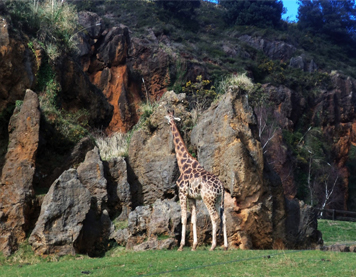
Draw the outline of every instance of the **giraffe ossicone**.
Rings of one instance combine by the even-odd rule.
[[[191,209],[191,219],[193,227],[193,241],[192,252],[196,249],[198,243],[197,238],[197,230],[196,222],[197,218],[196,213],[196,199],[202,199],[208,210],[212,223],[212,245],[210,250],[214,250],[216,246],[217,225],[219,218],[218,210],[220,207],[220,229],[223,229],[224,243],[224,249],[228,248],[226,224],[226,217],[224,209],[224,189],[223,185],[217,177],[203,168],[196,159],[191,156],[187,149],[176,125],[175,120],[180,121],[180,118],[174,117],[174,111],[167,111],[166,119],[167,118],[171,128],[178,166],[180,171],[180,175],[176,183],[178,187],[181,207],[182,219],[182,233],[180,246],[178,251],[182,251],[185,244],[185,240],[187,220],[187,201],[189,201]]]

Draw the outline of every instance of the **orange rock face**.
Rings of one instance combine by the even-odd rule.
[[[35,158],[38,146],[39,138],[40,118],[39,103],[37,95],[30,90],[27,90],[21,110],[15,110],[14,114],[11,118],[9,125],[9,132],[10,136],[8,150],[5,159],[5,163],[2,170],[0,185],[0,251],[7,255],[17,249],[17,245],[25,239],[26,233],[30,226],[30,219],[33,207],[34,197],[34,191],[32,185],[33,176],[35,171]]]
[[[78,39],[82,66],[85,73],[89,76],[89,80],[103,92],[107,100],[113,107],[113,114],[110,122],[106,130],[107,134],[118,131],[123,132],[127,132],[139,119],[138,111],[139,105],[142,100],[141,93],[141,80],[134,80],[127,64],[128,50],[130,46],[130,39],[128,29],[126,26],[121,25],[104,31],[104,30],[95,33],[89,32]],[[86,15],[82,14],[83,20],[88,17],[88,20],[95,15],[89,13]]]
[[[27,88],[32,88],[35,83],[35,77],[36,69],[34,57],[31,52],[25,45],[26,42],[22,42],[11,37],[8,32],[9,24],[4,17],[0,16],[0,94],[0,113],[9,105],[14,104],[16,100],[23,100]]]

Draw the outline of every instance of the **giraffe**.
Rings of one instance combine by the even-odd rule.
[[[185,244],[185,239],[187,220],[187,201],[188,199],[191,209],[191,220],[193,227],[193,245],[191,250],[195,251],[197,246],[196,211],[196,199],[202,199],[208,210],[212,223],[212,243],[210,251],[214,250],[216,246],[216,240],[217,224],[219,219],[218,208],[220,205],[220,233],[223,227],[224,242],[224,247],[226,251],[228,247],[226,225],[226,216],[224,210],[224,189],[223,185],[215,175],[207,171],[201,166],[197,160],[190,155],[187,149],[175,123],[175,120],[180,121],[180,119],[174,116],[174,111],[167,111],[166,117],[171,127],[178,166],[181,174],[176,182],[179,190],[179,196],[181,208],[182,222],[182,234],[180,246],[178,251],[182,251]]]

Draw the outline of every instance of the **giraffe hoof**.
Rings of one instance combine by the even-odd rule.
[[[181,251],[179,252],[183,251],[183,246],[180,246],[177,251]]]
[[[226,247],[225,245],[223,248],[224,251],[227,251],[228,249],[227,245]]]

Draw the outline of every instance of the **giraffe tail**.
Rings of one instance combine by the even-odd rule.
[[[223,232],[223,223],[224,207],[224,187],[222,190],[222,197],[220,209],[220,227],[219,234],[218,234],[221,239]]]

